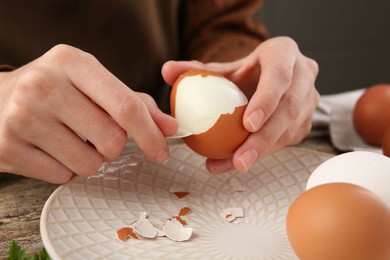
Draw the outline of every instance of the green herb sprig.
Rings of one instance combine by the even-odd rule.
[[[9,248],[8,260],[50,260],[50,258],[48,254],[45,249],[43,247],[39,254],[36,254],[36,253],[30,256],[27,255],[26,251],[19,246],[15,241],[12,241]]]

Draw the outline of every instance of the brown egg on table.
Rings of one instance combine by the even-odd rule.
[[[248,102],[247,98],[235,84],[221,75],[210,71],[202,70],[191,70],[180,75],[173,85],[170,100],[171,110],[172,116],[176,118],[180,128],[192,134],[183,138],[184,142],[194,151],[199,154],[208,158],[215,159],[222,159],[231,157],[235,151],[248,137],[249,133],[244,127],[242,121],[244,112]]]
[[[390,125],[390,84],[377,84],[368,88],[358,100],[353,109],[353,122],[356,130],[363,140],[369,144],[380,146],[384,135],[387,129]]]
[[[300,259],[305,260],[365,260],[369,259],[376,260],[386,260],[390,259],[390,210],[384,202],[380,198],[370,191],[360,186],[346,183],[328,183],[310,189],[302,193],[292,204],[287,214],[286,223],[288,238],[292,247]]]
[[[390,157],[390,126],[385,133],[385,134],[382,141],[382,150],[384,155],[388,157]]]

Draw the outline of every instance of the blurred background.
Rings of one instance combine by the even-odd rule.
[[[376,0],[372,1],[362,0],[266,0],[256,17],[265,24],[271,37],[285,35],[294,38],[298,43],[302,52],[306,55],[313,58],[319,63],[320,71],[316,84],[317,88],[321,94],[331,94],[359,88],[364,88],[376,83],[390,83],[390,0]]]

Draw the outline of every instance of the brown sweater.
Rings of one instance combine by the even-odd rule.
[[[266,38],[265,29],[253,20],[252,15],[260,5],[261,0],[117,0],[110,1],[96,0],[37,0],[33,1],[14,0],[0,2],[0,64],[7,64],[18,67],[40,56],[56,44],[65,43],[77,47],[94,55],[107,68],[134,90],[150,93],[165,111],[169,89],[164,86],[160,71],[163,63],[169,59],[184,60],[196,59],[204,62],[234,60],[247,54]]]

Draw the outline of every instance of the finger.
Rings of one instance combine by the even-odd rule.
[[[260,72],[260,66],[257,57],[256,50],[248,56],[242,59],[235,61],[231,62],[217,63],[209,63],[205,64],[194,61],[170,61],[164,64],[162,71],[163,76],[165,80],[168,84],[173,85],[175,80],[179,77],[179,75],[190,69],[202,69],[212,71],[217,73],[223,76],[237,85],[241,90],[247,97],[249,100],[253,94],[259,78]]]
[[[267,51],[268,48],[264,47],[264,50],[259,50],[259,61],[262,67],[260,79],[256,90],[248,104],[247,108],[244,115],[243,124],[248,131],[254,132],[260,129],[262,126],[275,111],[282,97],[292,84],[294,68],[296,61],[297,52],[295,44],[289,43],[293,46],[271,46],[279,51]]]
[[[163,135],[160,130],[154,122],[146,106],[136,94],[106,69],[91,55],[80,50],[67,46],[61,45],[55,47],[52,51],[50,55],[55,55],[58,60],[65,61],[64,69],[68,78],[70,84],[76,87],[83,93],[90,98],[113,118],[128,134],[132,136],[139,147],[144,153],[152,159],[159,162],[166,160],[168,153],[168,149]]]
[[[235,169],[234,168],[231,157],[228,159],[207,159],[206,162],[206,167],[209,172],[213,174],[217,174],[224,173]]]
[[[176,80],[179,76],[180,75],[189,70],[196,69],[206,69],[206,65],[205,64],[198,61],[169,61],[165,63],[164,63],[161,70],[161,73],[166,83],[170,85],[173,85]]]
[[[39,120],[37,119],[30,123],[29,127],[29,131],[20,132],[21,137],[25,142],[37,147],[51,156],[61,163],[69,169],[79,175],[88,176],[94,174],[102,164],[103,160],[102,156],[90,145],[82,140],[78,135],[60,122],[54,122],[49,118]]]
[[[177,132],[178,126],[176,120],[172,117],[162,112],[158,107],[156,103],[153,98],[152,99],[149,95],[142,93],[138,93],[138,94],[143,101],[147,107],[155,123],[165,136],[170,136]]]
[[[54,100],[58,105],[58,109],[54,112],[61,122],[62,122],[76,133],[93,144],[97,151],[103,156],[104,160],[109,161],[116,159],[122,151],[127,141],[127,134],[109,115],[87,97],[72,86],[56,86],[60,92],[60,98]]]
[[[267,153],[267,154],[278,150],[286,146],[286,144],[291,144],[291,145],[299,143],[309,133],[311,129],[311,119],[305,121],[302,125],[298,124],[297,126],[291,127],[280,136]],[[231,158],[227,159],[218,160],[214,159],[206,159],[206,167],[209,172],[213,174],[218,174],[227,172],[235,169]],[[254,161],[258,160],[256,153],[254,153]],[[244,169],[240,168],[241,171],[245,171],[249,169]],[[250,153],[247,157],[251,155]]]
[[[280,147],[294,143],[295,139],[299,134],[301,127],[307,131],[306,123],[311,117],[319,99],[318,94],[314,87],[314,76],[308,77],[303,68],[298,68],[295,74],[296,79],[291,87],[281,99],[277,108],[273,114],[262,127],[261,129],[249,136],[242,146],[238,148],[233,158],[233,165],[239,170],[244,171],[250,168],[254,162],[273,150],[276,145]]]
[[[172,85],[179,76],[183,73],[189,70],[197,69],[202,70],[209,70],[220,74],[233,81],[237,78],[240,78],[242,75],[241,71],[245,71],[248,66],[252,64],[247,63],[247,66],[243,65],[242,61],[238,60],[233,62],[215,63],[209,63],[205,64],[198,61],[193,60],[191,61],[169,61],[164,64],[162,68],[162,75],[166,83]]]
[[[286,144],[293,145],[295,145],[302,141],[310,132],[312,127],[312,119],[308,119],[302,123],[296,124],[285,131],[276,142],[270,152],[277,150],[286,146]]]
[[[38,148],[25,144],[13,142],[11,146],[7,149],[7,153],[1,155],[1,170],[4,172],[9,172],[25,176],[26,177],[31,177],[55,184],[62,184],[68,182],[73,175],[73,172],[58,161]]]

